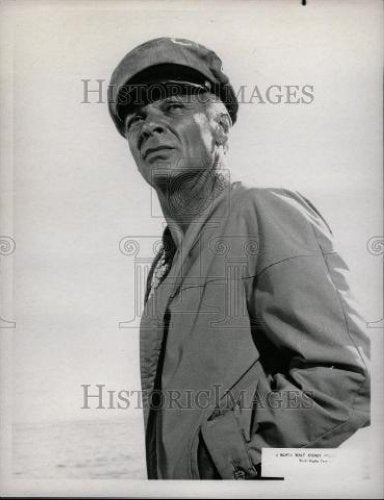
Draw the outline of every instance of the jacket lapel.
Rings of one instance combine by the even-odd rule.
[[[175,253],[172,266],[167,276],[150,297],[145,305],[140,328],[140,339],[141,371],[145,421],[147,425],[148,411],[147,401],[153,391],[160,351],[164,336],[164,332],[167,327],[166,315],[169,304],[175,296],[183,283],[193,262],[190,258],[191,251],[199,239],[200,234],[210,218],[215,223],[215,218],[211,216],[229,194],[227,189],[212,201],[207,208],[195,221],[191,222],[180,246]],[[218,220],[222,220],[222,213]]]

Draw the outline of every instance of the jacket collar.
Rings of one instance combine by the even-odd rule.
[[[215,211],[227,198],[228,202],[228,210],[232,192],[237,189],[241,182],[236,182],[231,184],[227,184],[221,193],[217,196],[208,204],[206,209],[194,220],[190,224],[179,247],[177,247],[172,237],[169,225],[168,224],[163,233],[163,245],[172,251],[176,249],[175,253],[172,256],[173,260],[173,264],[167,279],[175,285],[166,287],[168,291],[167,306],[170,299],[174,297],[178,290],[184,278],[187,273],[191,263],[188,257],[192,249],[197,241],[202,230],[208,222],[217,223],[223,221],[223,213],[218,213],[215,217]]]

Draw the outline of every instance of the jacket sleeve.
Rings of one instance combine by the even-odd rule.
[[[254,400],[252,425],[249,434],[245,436],[246,445],[253,464],[260,463],[260,451],[264,447],[337,447],[358,429],[369,424],[369,396],[370,386],[367,361],[369,348],[364,323],[354,308],[346,278],[348,269],[334,248],[328,229],[315,209],[304,198],[298,198],[285,211],[286,222],[273,230],[273,221],[269,226],[262,223],[259,229],[261,239],[272,248],[278,248],[280,253],[274,262],[267,262],[253,277],[248,279],[248,303],[252,324],[252,334],[259,351],[262,374],[257,383]],[[284,250],[288,240],[292,242],[291,247]]]

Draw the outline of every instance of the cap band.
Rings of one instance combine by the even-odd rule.
[[[207,80],[204,85],[185,81],[175,80],[169,81],[156,81],[143,84],[127,85],[121,89],[118,98],[116,109],[117,114],[120,120],[124,122],[127,115],[135,110],[152,102],[167,98],[172,96],[189,95],[201,95],[211,91],[211,84]]]

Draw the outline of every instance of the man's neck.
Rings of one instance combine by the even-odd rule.
[[[211,204],[223,191],[228,183],[223,174],[220,170],[212,169],[208,169],[177,176],[173,181],[167,183],[167,187],[156,190],[163,213],[175,243],[179,247],[191,223],[200,218],[207,210]]]

